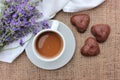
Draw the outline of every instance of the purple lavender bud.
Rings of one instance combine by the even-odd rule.
[[[35,35],[39,32],[38,29],[34,29],[33,34]]]
[[[7,37],[6,40],[8,43],[10,41],[10,37]]]
[[[24,44],[23,40],[21,39],[19,43],[22,47]]]
[[[45,19],[42,23],[43,29],[45,28],[49,29],[47,28],[51,28],[50,27],[48,23]]]
[[[24,3],[26,3],[30,0],[23,0]]]
[[[21,7],[18,7],[17,12],[21,12],[22,11]]]
[[[12,29],[13,31],[17,31],[17,28],[13,27]]]
[[[40,12],[40,16],[43,17],[44,16],[42,12]]]
[[[16,24],[16,23],[13,19],[11,22],[11,25],[15,26]]]
[[[28,6],[25,8],[31,12],[31,10],[34,10],[34,7],[28,5]]]
[[[17,18],[17,14],[15,14],[11,17],[16,18]]]

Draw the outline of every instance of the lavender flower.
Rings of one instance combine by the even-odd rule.
[[[45,28],[49,29],[47,28],[51,28],[50,27],[47,21],[45,20],[43,21],[42,22],[42,26],[43,30]]]
[[[2,17],[0,19],[0,47],[4,47],[5,45],[9,44],[14,41],[18,40],[23,37],[32,32],[33,34],[37,34],[40,30],[41,28],[45,29],[43,28],[49,28],[49,26],[46,21],[40,22],[42,23],[36,22],[36,19],[41,18],[39,17],[44,16],[39,12],[38,11],[35,6],[37,5],[33,5],[29,3],[29,0],[6,0],[5,3],[6,7],[5,8],[2,12]],[[20,45],[23,46],[23,44],[24,44],[22,40],[20,40]]]
[[[19,43],[22,47],[24,44],[23,40],[21,39]]]

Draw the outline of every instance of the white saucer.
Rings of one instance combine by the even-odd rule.
[[[53,62],[45,62],[38,59],[34,54],[32,50],[32,46],[31,42],[32,44],[32,38],[26,49],[25,50],[28,57],[32,63],[40,68],[48,70],[52,70],[57,69],[62,67],[69,62],[74,54],[75,49],[76,45],[74,36],[72,32],[66,25],[61,22],[60,23],[58,30],[59,30],[61,34],[63,34],[64,37],[66,41],[66,48],[63,54],[60,58]],[[51,25],[54,20],[52,20],[48,23]]]

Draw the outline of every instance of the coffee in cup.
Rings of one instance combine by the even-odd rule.
[[[57,59],[63,54],[65,47],[65,41],[63,36],[57,29],[59,26],[59,22],[57,21],[53,21],[53,23],[51,29],[46,29],[41,31],[35,36],[33,40],[33,44],[32,47],[35,55],[40,59],[44,61],[53,61]]]
[[[51,31],[47,31],[43,33],[38,36],[36,40],[35,47],[37,51],[39,54],[40,55],[45,58],[53,58],[60,54],[61,51],[63,47],[63,41],[59,34],[56,33]]]

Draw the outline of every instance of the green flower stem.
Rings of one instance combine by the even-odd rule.
[[[12,50],[15,49],[22,46],[19,46],[21,45],[18,46],[13,48],[3,49],[2,51]],[[27,42],[33,38],[33,35],[31,38],[24,42],[26,43]]]

